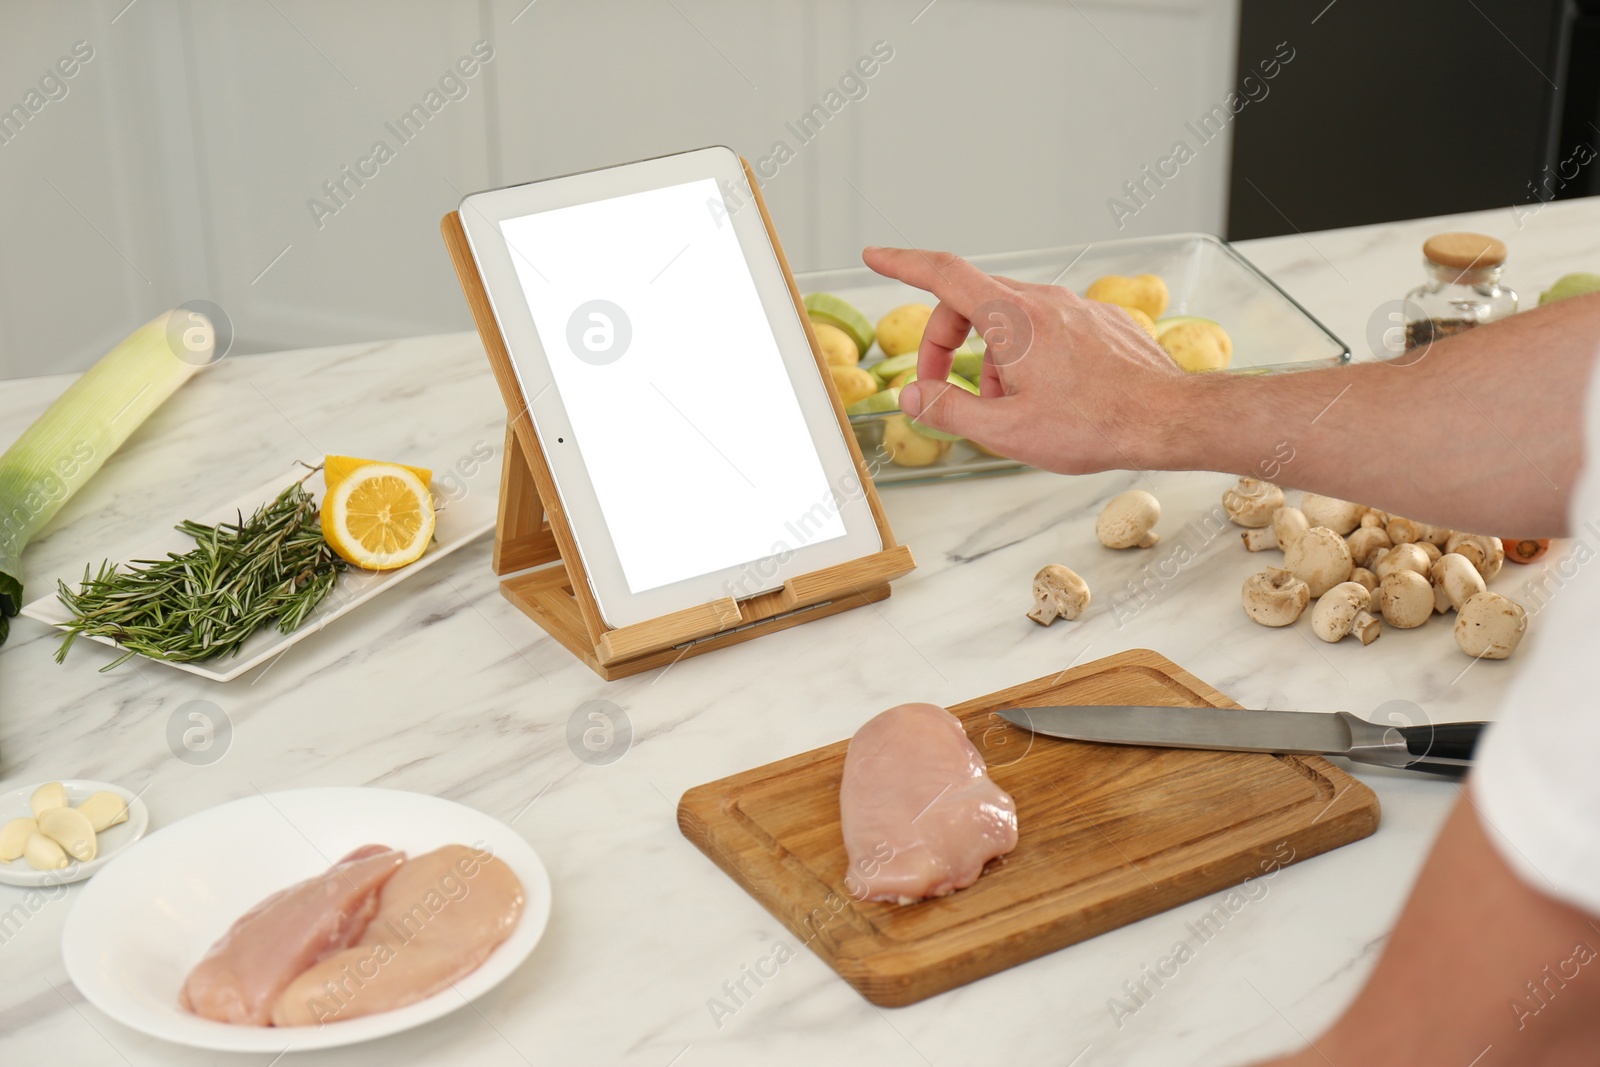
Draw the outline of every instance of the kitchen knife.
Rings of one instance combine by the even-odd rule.
[[[1340,755],[1358,762],[1460,777],[1470,768],[1474,749],[1486,722],[1465,722],[1400,727],[1369,722],[1348,712],[1303,712],[1123,705],[1088,705],[1005,709],[997,713],[1008,722],[1036,733],[1070,740],[1146,746],[1288,754]]]

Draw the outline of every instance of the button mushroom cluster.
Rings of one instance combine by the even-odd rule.
[[[1397,629],[1419,628],[1436,614],[1456,613],[1454,637],[1462,651],[1475,658],[1505,659],[1513,653],[1527,627],[1527,612],[1515,601],[1486,589],[1507,558],[1500,538],[1454,531],[1331,497],[1305,492],[1298,508],[1285,505],[1283,491],[1270,483],[1246,477],[1224,492],[1221,505],[1231,520],[1243,528],[1242,541],[1249,552],[1281,548],[1284,562],[1245,579],[1240,598],[1247,616],[1263,625],[1277,627],[1292,625],[1313,600],[1312,630],[1323,641],[1337,642],[1352,634],[1365,646],[1380,636],[1384,622]]]

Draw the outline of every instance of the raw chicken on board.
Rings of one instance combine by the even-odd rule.
[[[180,1005],[197,1015],[220,1022],[267,1026],[280,994],[295,978],[325,956],[348,947],[362,935],[378,908],[379,890],[403,865],[406,854],[380,845],[367,845],[348,854],[325,872],[269,896],[236,921],[190,972],[180,993]]]
[[[276,1026],[314,1025],[392,1010],[422,1000],[476,969],[516,927],[525,901],[520,881],[503,861],[462,845],[450,845],[410,860],[384,885],[376,914],[355,946],[330,954],[292,981],[278,999],[271,1018]]]
[[[1013,798],[988,778],[985,761],[968,739],[958,720],[946,710],[932,704],[912,703],[889,709],[864,724],[849,743],[840,793],[841,824],[849,863],[846,885],[856,898],[905,903],[945,895],[974,884],[989,860],[1009,852],[1017,842],[1016,806]]]

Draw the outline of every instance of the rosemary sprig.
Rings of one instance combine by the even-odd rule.
[[[185,553],[169,553],[165,560],[135,560],[125,569],[106,561],[93,576],[87,567],[81,588],[75,591],[58,581],[58,598],[74,614],[55,659],[61,664],[79,634],[111,637],[126,652],[101,670],[109,670],[136,654],[172,661],[195,661],[236,652],[257,629],[275,619],[280,633],[295,631],[331,589],[345,564],[322,537],[315,500],[298,482],[246,519],[211,526],[187,520],[175,528],[195,539],[197,547]]]

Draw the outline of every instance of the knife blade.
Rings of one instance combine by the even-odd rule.
[[[1129,745],[1286,754],[1338,755],[1363,763],[1461,777],[1469,770],[1476,745],[1486,722],[1466,722],[1400,726],[1370,722],[1348,712],[1265,711],[1207,707],[1197,708],[1130,705],[1087,705],[1001,709],[999,717],[1030,732],[1069,740]]]

